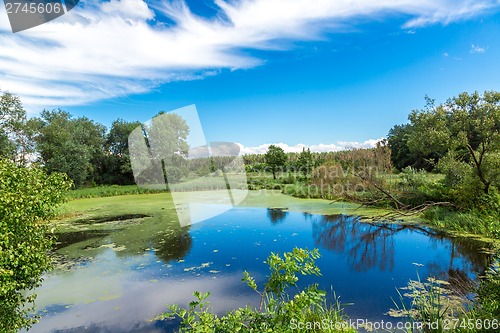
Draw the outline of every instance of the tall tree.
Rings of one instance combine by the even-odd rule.
[[[189,126],[184,118],[178,114],[172,113],[159,112],[151,121],[136,129],[129,138],[129,144],[131,152],[131,163],[134,169],[135,180],[139,183],[146,184],[163,183],[167,178],[170,183],[178,181],[185,170],[187,172],[186,158],[188,154],[189,147],[187,140],[190,130]]]
[[[296,164],[299,170],[303,175],[305,177],[311,173],[314,166],[314,163],[313,156],[309,148],[306,151],[304,147],[302,151],[299,155]]]
[[[19,165],[24,165],[29,161],[30,157],[34,150],[31,138],[31,133],[26,123],[27,121],[26,112],[19,98],[12,94],[5,92],[0,95],[0,157],[9,159]]]
[[[388,134],[388,143],[391,150],[391,160],[393,164],[396,169],[401,170],[406,167],[411,166],[415,167],[416,161],[416,154],[410,151],[410,149],[408,146],[408,138],[410,134],[411,130],[411,126],[407,124],[402,125],[396,125],[392,128],[390,130]]]
[[[482,96],[477,92],[471,94],[463,93],[436,107],[431,107],[421,111],[414,111],[408,116],[414,129],[408,141],[408,145],[412,151],[424,153],[437,152],[447,157],[446,161],[461,164],[465,168],[448,168],[449,172],[472,169],[475,176],[482,186],[482,192],[489,193],[491,185],[500,185],[500,92],[486,91]],[[448,175],[455,177],[460,177],[460,175]]]
[[[37,133],[35,137],[42,164],[49,173],[56,172],[61,172],[66,173],[73,182],[76,187],[93,184],[96,179],[96,167],[98,161],[102,159],[103,151],[105,127],[85,117],[82,117],[74,119],[68,112],[60,110],[48,111],[44,110],[39,118],[30,119],[30,123],[32,127],[36,128]]]
[[[269,167],[273,174],[273,178],[276,179],[276,172],[283,168],[287,160],[287,156],[282,148],[274,145],[269,145],[268,150],[265,155],[265,161],[266,163]]]
[[[132,184],[134,180],[130,159],[128,138],[131,132],[136,128],[142,124],[138,121],[129,122],[122,119],[117,119],[112,123],[111,128],[106,137],[105,147],[104,145],[105,153],[103,159],[99,166],[99,182],[103,183],[124,185],[125,184]]]

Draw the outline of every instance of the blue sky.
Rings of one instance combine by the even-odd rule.
[[[404,1],[339,1],[267,0],[231,2],[189,1],[183,5],[177,1],[158,3],[135,0],[115,1],[105,3],[84,1],[75,10],[53,22],[13,35],[1,13],[0,20],[0,55],[0,89],[19,94],[31,112],[35,113],[45,108],[62,107],[77,116],[84,115],[108,126],[116,118],[146,121],[161,110],[168,111],[195,103],[208,140],[238,142],[249,148],[271,143],[342,146],[344,141],[360,143],[385,136],[393,125],[405,122],[410,110],[424,106],[424,96],[428,95],[440,102],[463,91],[500,90],[500,2],[484,0],[468,1],[426,0]],[[22,57],[28,50],[41,57],[36,68]],[[75,63],[65,64],[63,59],[75,59]],[[6,60],[18,54],[19,60]]]

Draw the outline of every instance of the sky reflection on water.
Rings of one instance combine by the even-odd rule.
[[[428,229],[377,223],[361,223],[357,218],[343,215],[327,216],[290,212],[278,209],[236,208],[228,212],[199,224],[184,228],[172,227],[167,218],[153,217],[142,218],[128,223],[92,230],[92,226],[61,235],[62,244],[58,248],[58,252],[76,260],[77,264],[70,269],[54,271],[47,276],[43,285],[38,291],[37,307],[44,318],[29,332],[171,332],[176,322],[157,322],[149,320],[167,309],[167,304],[186,304],[191,301],[193,291],[211,291],[210,301],[215,311],[222,312],[239,306],[258,303],[257,295],[241,282],[242,272],[246,270],[256,277],[257,283],[264,283],[268,268],[263,262],[271,252],[289,251],[296,247],[318,247],[322,256],[317,262],[322,272],[322,277],[306,277],[300,282],[303,286],[317,281],[327,291],[334,290],[345,305],[345,312],[353,318],[362,318],[371,320],[390,319],[385,314],[393,305],[391,298],[398,299],[395,288],[405,286],[409,279],[416,279],[416,263],[424,265],[417,270],[422,277],[431,275],[446,279],[450,276],[471,279],[488,264],[488,256],[479,252],[482,244],[462,239],[450,239]]]

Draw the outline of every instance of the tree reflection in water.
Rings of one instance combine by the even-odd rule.
[[[469,275],[465,272],[483,272],[491,259],[489,255],[480,250],[486,245],[473,239],[459,238],[450,238],[437,231],[423,227],[414,225],[389,224],[380,222],[361,222],[358,217],[342,215],[331,215],[329,216],[318,216],[312,219],[313,236],[316,245],[337,253],[347,253],[350,266],[358,272],[366,271],[376,267],[383,271],[387,270],[391,271],[394,267],[395,235],[402,232],[414,232],[426,235],[433,241],[437,243],[448,242],[450,250],[450,261],[446,276],[456,277],[455,281],[462,281]],[[453,267],[454,259],[464,256],[469,264],[458,269]],[[443,274],[443,266],[435,267],[429,266],[430,272],[437,277]]]
[[[184,258],[190,250],[192,245],[192,240],[191,236],[189,232],[190,228],[189,226],[178,229],[172,232],[161,234],[154,238],[154,242],[157,249],[156,256],[163,261],[167,263],[171,260],[178,260]]]
[[[267,211],[267,215],[270,220],[272,224],[279,224],[283,222],[288,214],[288,210],[287,212],[286,209],[280,208],[268,208]]]
[[[340,215],[321,216],[320,219],[313,222],[313,237],[317,245],[338,253],[348,253],[350,265],[358,272],[369,270],[376,266],[381,270],[392,270],[394,266],[394,239],[392,236],[399,231],[399,227],[395,225],[377,225],[365,223],[360,223],[358,218],[352,216]]]

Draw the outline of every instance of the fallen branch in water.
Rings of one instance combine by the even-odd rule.
[[[407,209],[401,209],[376,217],[379,218],[383,218],[394,219],[404,217],[408,217],[417,215],[432,207],[438,206],[447,207],[454,207],[455,205],[449,202],[429,202]]]

